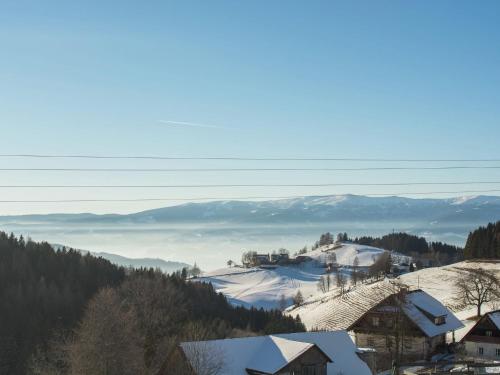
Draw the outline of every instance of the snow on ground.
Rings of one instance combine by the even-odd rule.
[[[357,257],[359,262],[359,267],[368,267],[372,265],[380,255],[382,255],[386,250],[370,246],[350,243],[343,243],[340,247],[334,244],[320,247],[316,250],[309,252],[305,255],[309,256],[318,261],[325,262],[328,258],[328,254],[335,253],[338,264],[342,266],[352,266],[355,258]],[[395,253],[398,257],[402,255]]]
[[[455,339],[458,341],[465,335],[475,322],[472,318],[476,315],[476,308],[460,306],[455,299],[456,292],[455,281],[462,271],[468,268],[474,269],[481,268],[492,271],[500,278],[500,262],[490,261],[465,261],[441,267],[428,268],[401,276],[399,280],[413,288],[420,288],[438,300],[453,311],[457,317],[461,320],[465,327],[455,332]],[[498,305],[484,304],[482,310],[483,313],[498,309]]]
[[[330,245],[321,247],[304,255],[311,257],[312,261],[293,266],[279,266],[274,269],[248,268],[235,267],[231,268],[225,268],[203,274],[198,280],[204,282],[210,282],[218,292],[222,292],[235,305],[262,307],[266,309],[277,308],[281,295],[285,296],[288,306],[292,305],[292,297],[300,290],[305,299],[318,294],[317,284],[320,277],[325,273],[325,268],[320,264],[325,263],[328,253],[335,252],[338,264],[342,266],[352,266],[354,259],[358,257],[360,267],[369,267],[385,250],[373,247],[347,243],[339,246]],[[348,274],[348,270],[341,271]]]
[[[429,268],[399,276],[401,282],[408,285],[412,289],[422,289],[430,295],[452,310],[465,326],[465,327],[455,332],[455,340],[460,340],[476,321],[471,319],[475,317],[476,312],[474,307],[463,307],[455,299],[456,290],[455,283],[456,278],[462,272],[466,272],[467,268],[481,268],[493,271],[500,277],[500,262],[488,261],[465,261],[441,267]],[[288,309],[287,313],[293,316],[299,315],[309,329],[317,327],[319,323],[331,321],[335,323],[340,319],[350,319],[350,316],[332,316],[328,301],[335,299],[339,294],[339,290],[335,288],[325,294],[318,294],[306,300],[302,306]],[[369,308],[374,289],[380,293],[384,291],[389,292],[390,286],[387,280],[368,285],[359,285],[351,288],[351,292],[343,297],[343,302],[352,306],[353,312],[358,308],[364,309]],[[483,305],[483,312],[499,309],[496,305],[487,304]],[[451,342],[451,333],[448,338]]]
[[[320,277],[324,272],[324,268],[320,267],[314,262],[307,262],[300,266],[278,267],[274,269],[262,269],[257,267],[248,269],[236,267],[223,269],[203,274],[198,280],[204,282],[210,282],[218,292],[222,292],[228,298],[231,303],[248,307],[253,306],[258,308],[262,307],[266,309],[277,308],[281,295],[285,296],[288,305],[292,304],[291,300],[300,288],[302,294],[306,298],[317,293],[317,283]]]

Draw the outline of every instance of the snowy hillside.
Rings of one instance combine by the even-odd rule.
[[[379,248],[368,246],[349,243],[343,243],[341,247],[337,248],[333,245],[324,246],[306,254],[316,260],[323,262],[325,262],[329,253],[335,253],[338,264],[344,266],[352,266],[355,258],[357,257],[359,261],[359,266],[363,267],[367,267],[373,264],[373,263],[385,250]]]
[[[291,299],[299,289],[305,298],[309,298],[318,294],[317,283],[320,277],[326,272],[321,264],[325,263],[328,254],[334,252],[337,258],[337,263],[342,266],[352,266],[354,260],[357,256],[361,266],[366,267],[371,265],[385,250],[373,247],[346,243],[337,248],[332,245],[321,247],[304,255],[311,257],[313,261],[305,262],[297,266],[279,266],[274,269],[251,268],[249,269],[236,267],[220,269],[212,272],[205,273],[199,280],[203,282],[210,282],[218,292],[225,294],[232,303],[237,305],[261,307],[268,309],[277,308],[281,295],[285,296],[288,305],[292,304]]]
[[[218,292],[222,292],[229,300],[233,304],[238,305],[260,307],[267,309],[278,308],[280,296],[284,295],[287,300],[287,305],[292,305],[291,300],[299,288],[306,298],[312,296],[317,293],[316,283],[325,270],[309,262],[300,267],[278,267],[273,270],[268,269],[252,268],[248,269],[235,267],[230,269],[228,268],[215,271],[204,274],[199,280],[203,282],[210,282]]]
[[[500,262],[476,261],[465,261],[441,267],[429,268],[403,275],[398,279],[403,283],[408,285],[412,289],[421,289],[451,309],[463,323],[466,327],[456,332],[456,339],[459,340],[473,323],[469,318],[474,317],[475,309],[458,305],[454,298],[456,292],[455,281],[460,272],[466,272],[466,268],[481,268],[495,271],[500,278]],[[335,326],[344,320],[349,320],[351,316],[340,316],[332,313],[339,304],[349,306],[353,313],[360,309],[370,308],[371,295],[390,292],[391,286],[388,281],[381,281],[373,284],[354,287],[345,295],[339,298],[339,292],[336,288],[325,294],[319,294],[308,299],[300,307],[288,309],[287,313],[293,316],[299,315],[308,329],[317,328],[326,330],[330,326]],[[483,308],[485,312],[499,307],[486,304]]]

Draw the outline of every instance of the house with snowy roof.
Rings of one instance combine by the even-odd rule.
[[[480,358],[500,360],[500,310],[496,310],[483,315],[461,340],[462,343],[468,356]]]
[[[302,321],[308,329],[331,330],[345,330],[350,331],[357,346],[373,348],[377,350],[377,363],[381,365],[388,362],[395,357],[395,353],[400,353],[403,358],[410,360],[425,359],[437,351],[439,347],[446,345],[446,333],[463,327],[462,323],[445,306],[425,292],[421,290],[410,291],[396,286],[388,281],[359,286],[341,296],[336,292],[324,295],[318,299],[307,300],[300,307],[286,311],[288,315],[294,316],[299,315]]]
[[[276,374],[285,375],[297,374],[312,375],[336,375],[340,373],[346,374],[371,375],[372,372],[368,366],[361,358],[362,352],[358,350],[347,333],[343,331],[336,332],[312,332],[296,333],[217,340],[190,342],[181,343],[181,349],[194,374],[206,373],[207,369],[217,368],[217,374],[224,375],[272,375]]]

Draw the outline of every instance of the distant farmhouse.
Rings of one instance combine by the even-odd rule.
[[[408,291],[403,289],[398,291],[389,281],[368,285],[364,285],[342,295],[331,295],[317,300],[307,301],[301,306],[288,312],[292,316],[299,315],[308,329],[329,330],[346,330],[352,333],[357,346],[373,348],[377,350],[377,359],[379,363],[395,357],[394,353],[398,352],[407,360],[427,359],[446,343],[446,333],[463,327],[462,323],[444,306],[440,302],[421,290]]]
[[[279,265],[283,266],[290,265],[297,265],[312,260],[310,256],[301,255],[291,258],[287,252],[271,253],[254,253],[250,256],[245,258],[243,261],[243,266],[248,268],[257,266],[258,267],[268,268],[272,268]]]
[[[271,264],[270,254],[256,254],[255,259],[255,263],[258,265],[266,265]]]
[[[288,375],[292,374],[315,375],[333,375],[342,374],[371,375],[372,371],[362,359],[363,353],[357,349],[347,333],[342,331],[339,332],[314,332],[283,334],[264,336],[193,342],[184,342],[179,346],[194,375],[209,373],[207,369],[217,369],[217,375]]]
[[[463,338],[461,342],[464,346],[467,355],[472,357],[490,359],[500,360],[500,309],[486,314],[475,324]]]

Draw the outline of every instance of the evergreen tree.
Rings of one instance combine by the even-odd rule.
[[[485,227],[480,227],[469,234],[464,250],[464,255],[465,259],[475,259],[479,258],[490,259],[500,259],[500,221],[494,223],[490,223]]]
[[[299,289],[293,299],[293,302],[295,306],[299,306],[303,304],[304,300],[303,296],[300,290],[301,289]]]

